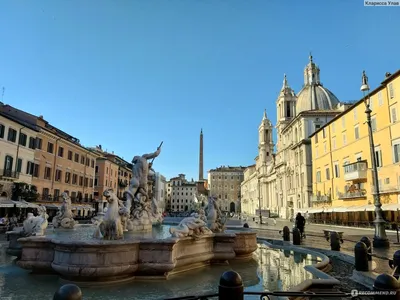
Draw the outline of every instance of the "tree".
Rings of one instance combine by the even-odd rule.
[[[37,192],[37,187],[33,185],[30,185],[26,183],[22,182],[15,182],[13,186],[12,195],[12,199],[15,200],[24,200],[29,202],[33,202],[36,201],[39,195]]]

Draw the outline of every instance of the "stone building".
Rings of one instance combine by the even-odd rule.
[[[34,155],[34,160],[30,162],[30,170],[32,177],[32,184],[36,186],[40,195],[39,200],[51,202],[59,202],[61,193],[65,192],[69,194],[73,202],[87,202],[91,205],[93,199],[94,187],[94,177],[96,156],[91,153],[88,149],[81,145],[78,139],[53,126],[41,116],[38,117],[8,105],[3,104],[0,108],[2,113],[30,126],[34,126],[38,129],[36,140]]]
[[[225,211],[234,212],[240,212],[240,189],[244,176],[244,171],[246,168],[241,166],[237,167],[229,166],[221,166],[221,167],[214,169],[208,171],[208,177],[209,193],[210,195],[219,199],[221,210]]]
[[[190,211],[191,207],[193,206],[193,202],[197,193],[197,183],[193,179],[190,181],[186,180],[185,175],[180,173],[178,177],[171,178],[167,185],[167,198],[166,207],[168,211],[175,212],[186,212]]]
[[[35,148],[37,135],[39,130],[36,126],[21,121],[11,116],[7,116],[6,114],[0,113],[0,197],[10,199],[12,195],[12,191],[14,182],[18,182],[25,183],[29,185],[32,184],[32,177],[34,166]]]
[[[273,155],[274,147],[272,139],[272,125],[265,112],[259,130],[259,147],[256,159],[256,176],[247,172],[248,177],[244,179],[242,190],[249,190],[257,180],[259,202],[262,209],[267,209],[283,218],[291,218],[296,210],[310,207],[312,198],[312,157],[311,144],[309,136],[328,122],[338,114],[346,109],[348,105],[342,104],[334,94],[322,85],[320,78],[320,69],[314,62],[311,55],[309,61],[304,70],[304,84],[297,96],[289,84],[285,74],[283,84],[276,101],[277,109],[277,117],[276,132],[277,136],[276,153]],[[251,206],[246,205],[247,213],[256,214]]]
[[[158,204],[158,208],[163,211],[164,211],[166,207],[167,189],[167,182],[165,176],[164,176],[158,172],[157,171],[155,175],[154,192],[154,196]]]

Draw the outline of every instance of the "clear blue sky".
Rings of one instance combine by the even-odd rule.
[[[315,61],[321,67],[321,82],[342,101],[360,99],[361,71],[366,68],[372,89],[383,80],[385,71],[393,72],[399,68],[400,30],[400,7],[364,7],[362,0],[292,1],[270,0],[150,0],[80,1],[76,0],[22,1],[2,0],[0,6],[0,87],[5,87],[4,102],[37,115],[43,115],[49,122],[76,137],[86,146],[100,144],[130,161],[134,155],[154,151],[160,142],[164,141],[163,152],[155,163],[155,168],[169,178],[184,172],[189,179],[198,177],[199,132],[203,127],[205,171],[221,165],[250,165],[257,154],[257,130],[265,107],[274,124],[276,119],[275,101],[282,84],[283,74],[287,74],[290,85],[298,92],[303,82],[303,70],[308,61],[308,55],[311,50]]]

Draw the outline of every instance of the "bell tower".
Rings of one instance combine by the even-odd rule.
[[[264,165],[268,163],[272,160],[274,147],[272,136],[273,127],[271,122],[267,117],[266,110],[264,110],[263,118],[259,127],[259,143],[258,148],[259,150],[258,161],[260,165]]]
[[[277,100],[276,102],[277,106],[277,122],[276,126],[277,132],[277,141],[278,139],[277,148],[278,153],[281,147],[280,145],[281,139],[282,141],[280,134],[286,126],[296,115],[296,101],[297,99],[295,93],[291,87],[289,86],[286,74],[284,74],[283,84]]]

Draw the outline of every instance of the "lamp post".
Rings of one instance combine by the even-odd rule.
[[[374,222],[375,226],[375,232],[373,242],[373,248],[389,248],[389,241],[386,234],[385,227],[386,222],[383,218],[383,212],[381,207],[382,205],[380,201],[380,195],[378,175],[373,134],[371,123],[371,115],[372,111],[370,107],[370,101],[371,101],[369,93],[368,77],[366,75],[365,71],[363,71],[362,80],[362,84],[360,89],[363,93],[364,97],[364,101],[366,108],[367,122],[368,128],[370,149],[372,168],[372,176],[374,188],[374,192],[373,197],[374,197],[375,213],[375,218]]]

